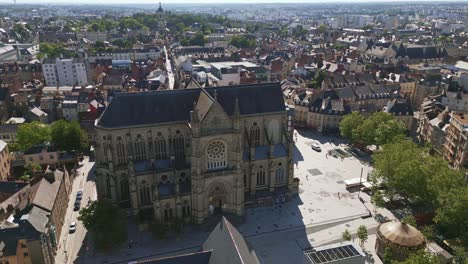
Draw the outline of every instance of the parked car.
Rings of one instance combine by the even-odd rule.
[[[69,227],[69,233],[74,233],[76,230],[76,222],[72,222]]]
[[[82,191],[78,191],[76,196],[76,200],[81,200],[83,195],[83,192]]]
[[[321,148],[319,144],[316,143],[311,146],[313,150],[318,151],[316,152],[321,152]]]
[[[76,201],[74,205],[74,211],[78,211],[80,208],[80,201]]]

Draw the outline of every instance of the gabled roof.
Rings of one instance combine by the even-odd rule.
[[[187,89],[185,90],[172,90],[117,94],[103,113],[97,124],[99,126],[107,128],[112,128],[176,122],[188,122],[190,118],[190,113],[194,108],[194,103],[197,102],[202,89]],[[215,97],[223,109],[229,116],[233,115],[237,98],[239,105],[240,115],[246,115],[283,112],[285,109],[283,94],[279,83],[268,83],[262,84],[204,88],[213,99]]]
[[[49,211],[52,211],[60,186],[60,180],[49,181],[44,178],[42,178],[37,184],[32,187],[33,189],[34,195],[31,201],[31,203],[39,207]]]
[[[210,264],[220,263],[239,264],[255,264],[259,263],[255,253],[251,247],[246,242],[242,236],[232,224],[224,217],[211,233],[203,245],[203,250],[213,250],[213,252],[210,260]]]

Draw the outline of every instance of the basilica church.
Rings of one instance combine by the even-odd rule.
[[[175,219],[201,223],[212,214],[224,212],[243,216],[246,205],[257,204],[259,200],[274,199],[279,195],[289,195],[298,191],[298,179],[294,178],[293,157],[294,146],[293,133],[293,111],[285,104],[280,83],[261,84],[195,89],[124,93],[116,95],[96,123],[96,143],[95,148],[98,197],[110,199],[134,214],[145,215],[162,222],[169,222]]]

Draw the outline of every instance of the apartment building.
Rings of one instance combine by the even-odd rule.
[[[1,180],[5,180],[9,178],[10,176],[10,159],[8,146],[6,142],[2,140],[0,140],[0,178]]]
[[[447,129],[447,134],[444,146],[443,154],[445,159],[449,162],[449,164],[455,168],[462,168],[468,165],[467,161],[468,161],[467,155],[468,145],[468,116],[466,116],[462,113],[452,113],[450,119],[449,125]]]
[[[57,58],[55,59],[44,59],[43,64],[42,70],[46,85],[51,86],[72,86],[77,85],[82,86],[88,84],[87,72],[84,60],[74,58],[70,59],[61,59]]]

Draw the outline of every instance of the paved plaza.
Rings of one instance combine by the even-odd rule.
[[[363,224],[367,226],[371,238],[377,224],[373,218],[361,219],[368,215],[373,208],[370,204],[368,195],[361,193],[364,204],[358,199],[358,192],[350,193],[345,188],[344,180],[360,177],[362,169],[364,180],[372,168],[364,162],[351,155],[344,158],[327,155],[328,150],[345,149],[346,145],[344,141],[331,137],[327,137],[317,133],[298,131],[296,147],[294,155],[295,167],[295,174],[300,180],[299,195],[284,203],[247,209],[244,222],[236,227],[254,248],[261,263],[298,263],[302,258],[302,250],[315,246],[333,243],[341,240],[341,234],[345,229],[349,229],[351,233],[355,233],[359,225]],[[208,235],[210,231],[194,226],[186,227],[183,234],[178,237],[173,237],[163,240],[155,240],[149,232],[138,230],[135,224],[129,223],[129,239],[135,242],[131,249],[126,246],[120,249],[105,253],[85,253],[81,250],[75,263],[126,263],[131,260],[150,258],[197,251]],[[321,146],[322,152],[313,151],[310,146],[316,142]],[[369,250],[373,251],[369,241]],[[371,263],[380,263],[378,259]]]

